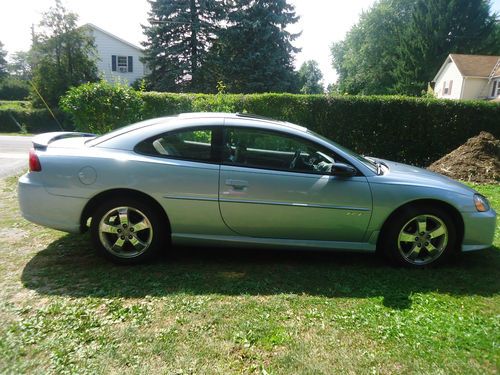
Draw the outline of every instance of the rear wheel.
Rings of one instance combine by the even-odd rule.
[[[92,218],[91,229],[92,242],[99,252],[107,258],[117,263],[126,264],[132,264],[139,263],[157,256],[166,242],[167,227],[164,223],[161,213],[141,200],[130,198],[116,199],[104,203],[97,209]]]
[[[428,206],[421,207],[409,207],[396,216],[389,222],[382,239],[383,252],[394,264],[415,268],[419,268],[442,263],[449,259],[453,254],[456,248],[457,237],[456,226],[448,213],[442,209]]]

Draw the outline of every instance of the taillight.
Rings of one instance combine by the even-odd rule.
[[[29,171],[32,172],[37,172],[42,170],[40,162],[38,157],[36,154],[34,149],[31,149],[29,152]]]

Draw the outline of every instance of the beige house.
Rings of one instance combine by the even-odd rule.
[[[467,55],[459,54],[450,54],[447,58],[434,78],[434,92],[436,97],[446,99],[485,99],[492,100],[500,98],[500,56]]]

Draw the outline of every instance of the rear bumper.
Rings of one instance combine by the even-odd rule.
[[[21,211],[24,218],[36,224],[67,232],[76,233],[80,232],[80,220],[81,214],[87,202],[87,199],[78,198],[54,195],[47,192],[42,184],[33,174],[28,173],[19,178],[18,189],[18,198]]]
[[[496,212],[491,208],[488,212],[478,212],[462,213],[465,228],[462,246],[462,251],[471,251],[485,249],[491,247],[493,243],[496,226]]]

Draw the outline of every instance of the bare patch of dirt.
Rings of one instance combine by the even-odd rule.
[[[456,149],[433,163],[427,169],[442,174],[454,179],[472,182],[483,183],[496,183],[500,182],[500,140],[496,139],[492,134],[483,131],[478,136],[468,139],[466,143]]]
[[[0,228],[0,237],[2,241],[8,244],[14,244],[27,237],[27,235],[28,235],[26,231],[21,229],[10,227],[12,228]]]

